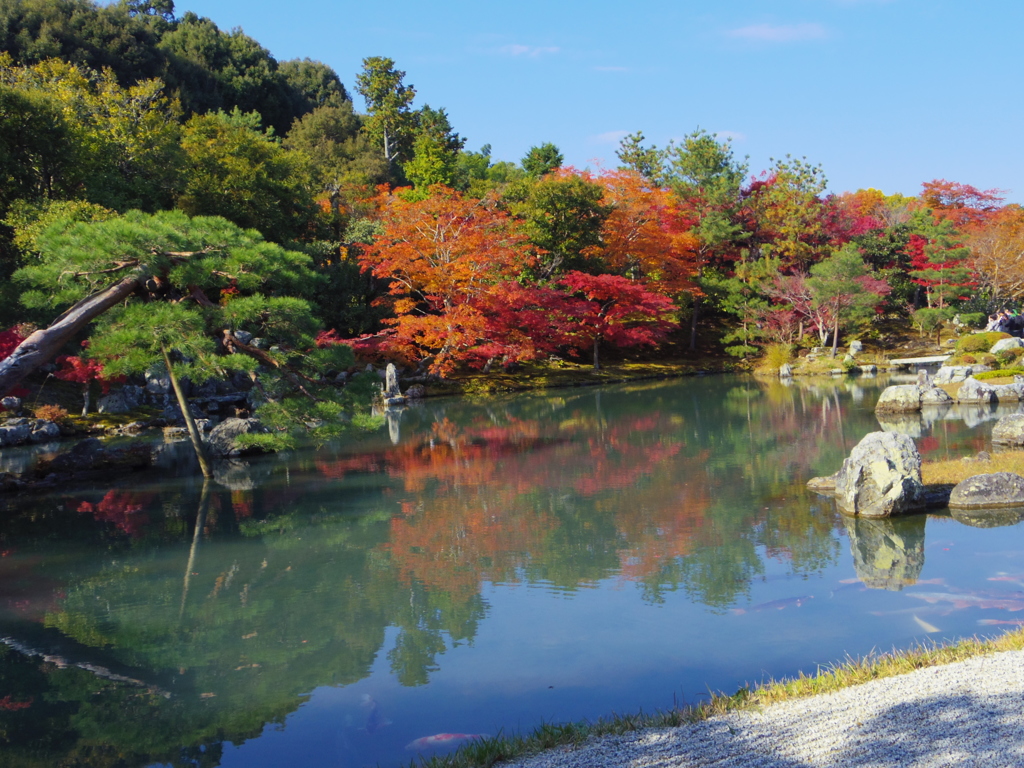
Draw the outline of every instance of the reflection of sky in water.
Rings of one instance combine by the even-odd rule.
[[[102,525],[104,545],[88,549],[32,537],[31,528],[5,534],[12,553],[1,559],[6,619],[35,616],[76,635],[80,655],[98,634],[134,669],[148,664],[182,702],[203,694],[201,718],[279,698],[266,706],[283,721],[224,746],[222,766],[407,764],[414,756],[405,745],[433,734],[527,732],[542,723],[662,709],[763,680],[922,640],[999,631],[1010,625],[980,623],[1024,616],[1024,527],[970,528],[942,515],[893,523],[841,520],[828,503],[803,488],[809,476],[832,473],[862,435],[879,427],[872,410],[878,383],[782,383],[713,378],[473,402],[435,401],[402,413],[395,429],[348,444],[221,470],[202,534],[190,551],[198,488],[192,477],[180,482],[69,494],[61,519],[87,532]],[[946,414],[929,425],[905,419],[928,454],[957,456],[985,448],[990,420],[973,429]],[[65,584],[32,591],[34,568]]]

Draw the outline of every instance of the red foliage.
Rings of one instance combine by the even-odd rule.
[[[114,524],[125,533],[134,538],[141,536],[145,527],[149,522],[149,516],[144,512],[154,498],[154,494],[129,491],[110,490],[101,501],[95,504],[85,501],[81,502],[77,509],[78,513],[91,513],[96,520]]]
[[[10,695],[7,695],[0,699],[0,710],[12,711],[16,711],[28,708],[34,703],[34,697],[29,697],[27,701],[14,701]]]
[[[619,347],[629,347],[641,345],[657,345],[679,324],[672,317],[674,306],[669,299],[653,292],[642,282],[629,280],[615,275],[592,275],[580,272],[568,272],[557,282],[578,298],[571,304],[567,304],[566,316],[572,328],[569,346],[578,352],[593,348],[597,367],[596,344],[602,340]]]
[[[980,190],[972,186],[942,179],[922,183],[921,201],[941,219],[948,219],[959,228],[972,229],[984,224],[1002,209],[1003,190],[996,189]]]
[[[20,334],[16,328],[11,328],[0,332],[0,361],[6,359],[17,347],[25,338]]]

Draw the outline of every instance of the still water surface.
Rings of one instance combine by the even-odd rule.
[[[997,633],[1024,618],[1024,534],[1020,525],[980,528],[939,513],[892,522],[845,519],[803,486],[811,476],[833,473],[863,434],[880,429],[872,408],[884,381],[868,379],[781,383],[735,377],[706,378],[525,395],[483,402],[432,401],[394,417],[379,433],[326,448],[224,467],[206,490],[189,466],[171,464],[159,475],[0,501],[0,763],[25,764],[224,766],[395,766],[457,747],[459,740],[431,736],[526,733],[541,724],[663,709],[773,677],[809,672],[852,655],[965,635]],[[914,434],[925,458],[972,454],[987,447],[993,417],[1005,408],[946,412],[887,426]]]

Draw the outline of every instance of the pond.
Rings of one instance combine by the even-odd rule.
[[[12,764],[228,766],[395,766],[452,749],[468,736],[528,733],[539,725],[671,708],[766,679],[808,672],[851,656],[962,636],[994,634],[1024,621],[1024,531],[1019,524],[985,528],[942,513],[890,521],[843,519],[829,501],[805,490],[809,477],[833,473],[863,434],[880,429],[872,410],[884,379],[829,379],[785,384],[739,377],[709,377],[552,392],[481,401],[437,400],[394,414],[379,432],[324,448],[226,465],[206,488],[186,460],[167,454],[163,471],[94,485],[0,498],[0,752]],[[987,447],[993,418],[1007,409],[953,410],[885,425],[914,435],[925,458],[969,455]]]

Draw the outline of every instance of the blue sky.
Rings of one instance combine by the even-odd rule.
[[[700,127],[733,139],[734,153],[748,157],[752,174],[789,153],[823,166],[832,192],[874,187],[888,193],[917,194],[923,181],[939,178],[1006,191],[1008,202],[1024,202],[1024,157],[1019,146],[1024,120],[1020,85],[1024,2],[1017,0],[653,0],[643,3],[459,0],[445,2],[292,0],[286,3],[251,0],[177,0],[177,16],[190,9],[226,30],[240,27],[280,60],[307,57],[332,65],[352,94],[359,111],[365,107],[352,86],[364,56],[390,56],[417,90],[416,106],[444,107],[470,150],[491,143],[494,159],[519,160],[531,146],[550,141],[577,167],[614,166],[619,137],[638,130],[659,147]]]

